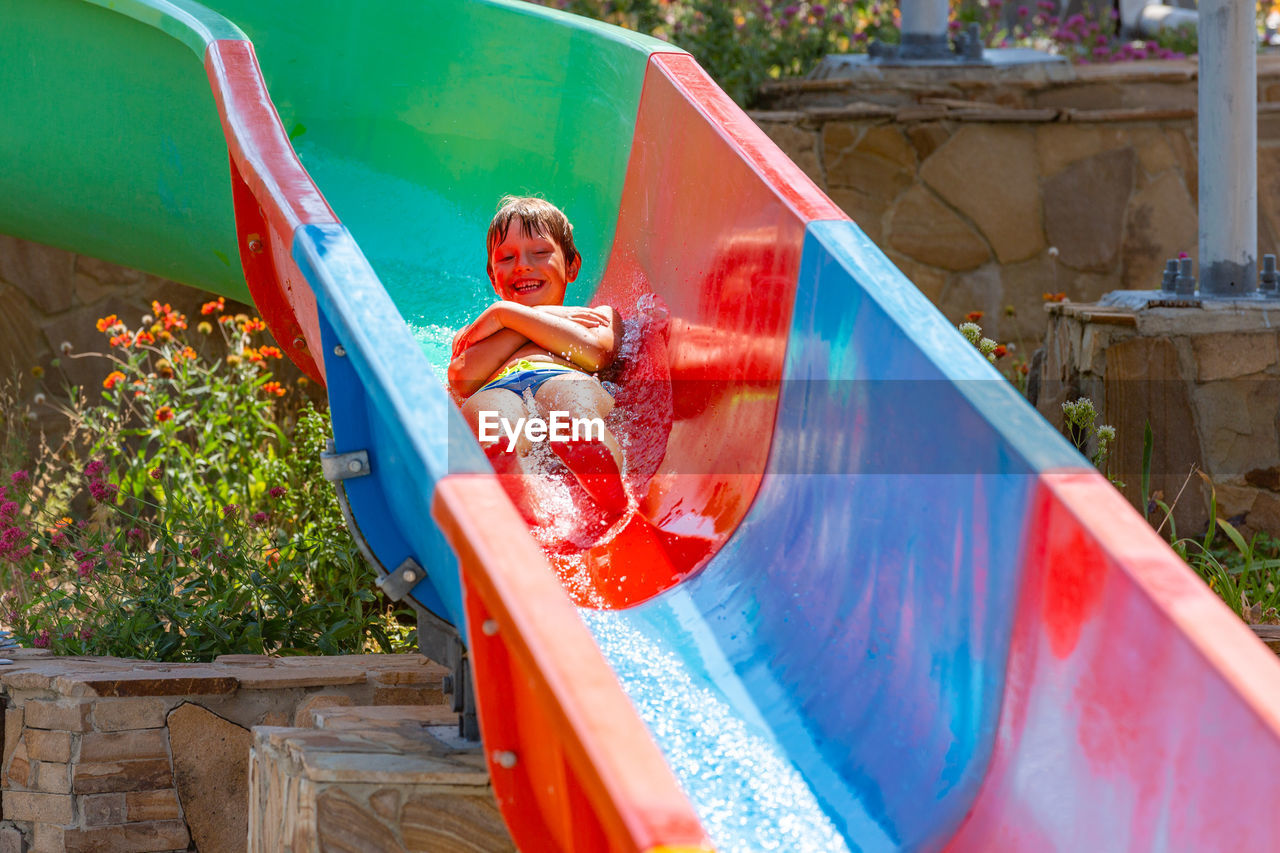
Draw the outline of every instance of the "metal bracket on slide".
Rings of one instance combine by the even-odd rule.
[[[395,570],[387,574],[377,581],[377,585],[390,600],[398,602],[404,599],[414,587],[426,578],[426,570],[411,558],[406,558]]]
[[[361,450],[344,453],[333,453],[331,441],[329,449],[321,454],[321,466],[324,477],[331,482],[338,483],[344,480],[367,475],[371,473],[371,467],[367,451]]]
[[[453,708],[459,715],[459,735],[467,740],[476,741],[480,739],[476,706],[466,650],[455,627],[410,598],[410,603],[417,614],[419,651],[430,660],[448,667],[452,672],[443,686],[443,693],[452,694]],[[371,474],[371,467],[367,451],[363,450],[340,454],[335,452],[331,439],[320,457],[325,478],[334,484],[341,513],[358,549],[368,564],[382,576],[377,585],[391,600],[400,601],[427,576],[426,570],[410,557],[394,570],[389,572],[373,552],[361,531],[350,507],[343,480]]]

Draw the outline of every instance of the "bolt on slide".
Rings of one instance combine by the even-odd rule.
[[[282,348],[329,391],[336,438],[326,466],[385,589],[421,608],[425,652],[442,660],[465,656],[496,796],[518,847],[528,850],[1265,850],[1279,837],[1280,665],[1184,567],[1101,476],[1034,413],[841,211],[715,85],[688,55],[665,43],[515,0],[353,3],[330,0],[0,0],[0,159],[0,232],[89,254],[257,304]],[[498,199],[506,193],[542,195],[569,212],[583,261],[567,303],[615,306],[625,322],[621,359],[604,380],[617,396],[610,423],[626,450],[629,503],[621,519],[602,518],[550,458],[539,496],[555,509],[532,524],[523,517],[441,382],[453,335],[485,306],[484,232]]]

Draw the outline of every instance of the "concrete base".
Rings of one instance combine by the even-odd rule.
[[[1168,503],[1177,499],[1174,516],[1179,536],[1207,530],[1211,485],[1219,514],[1246,530],[1280,534],[1280,300],[1257,296],[1239,299],[1206,299],[1177,297],[1157,291],[1116,291],[1095,303],[1048,304],[1049,324],[1035,405],[1053,424],[1062,425],[1061,403],[1084,395],[1095,401],[1102,421],[1117,427],[1111,472],[1125,482],[1125,494],[1140,510],[1144,429],[1150,424],[1153,436],[1150,489]]]
[[[997,73],[1010,70],[1027,70],[1027,66],[1044,66],[1049,79],[1069,79],[1071,65],[1065,58],[1030,48],[986,48],[980,60],[952,58],[928,59],[913,59],[897,57],[873,58],[867,54],[827,55],[809,75],[810,79],[826,80],[841,79],[858,79],[870,76],[879,77],[882,69],[922,68],[935,75],[946,75],[948,69],[954,69],[958,75],[971,76],[982,69],[989,69]]]

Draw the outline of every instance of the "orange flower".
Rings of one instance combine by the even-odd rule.
[[[97,320],[96,327],[99,332],[105,332],[119,323],[117,315],[112,314]]]
[[[225,310],[225,298],[219,297],[218,299],[210,302],[204,303],[201,308],[201,315],[208,315]]]
[[[997,345],[991,354],[997,358],[1001,358],[1006,356],[1008,351],[1006,345]]]
[[[235,317],[231,315],[224,315],[219,318],[219,322],[225,325],[233,325],[235,322]]]
[[[282,353],[280,349],[274,346],[264,346],[259,348],[258,352],[264,357],[274,358],[278,359],[282,358]]]
[[[125,374],[119,371],[112,371],[103,381],[103,388],[106,390],[112,390],[116,384],[125,380]]]
[[[1059,303],[1066,300],[1066,296],[1065,292],[1052,293],[1046,292],[1041,295],[1045,302]]]
[[[251,347],[245,347],[242,353],[243,357],[254,363],[259,363],[263,361],[263,356],[259,350]]]
[[[249,334],[256,332],[266,330],[266,324],[260,319],[256,317],[245,320],[241,325],[242,332]]]
[[[109,342],[112,347],[120,347],[127,348],[131,346],[134,340],[131,334],[127,331],[123,333],[112,337]]]
[[[169,379],[174,376],[173,364],[166,359],[159,359],[155,365],[156,371],[161,377]]]
[[[150,332],[144,331],[139,331],[133,342],[137,343],[155,344],[155,337]]]
[[[197,356],[196,351],[190,346],[186,346],[183,350],[175,352],[173,355],[173,359],[175,362],[183,360],[194,360]]]
[[[156,410],[155,416],[157,421],[162,423],[172,420],[174,417],[174,410],[169,406],[162,406]]]
[[[282,396],[286,394],[286,390],[279,382],[271,381],[263,384],[261,389],[268,395]]]
[[[984,311],[973,311],[966,314],[966,321],[975,323],[981,320],[984,315]]]

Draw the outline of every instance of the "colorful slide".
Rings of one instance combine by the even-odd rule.
[[[121,263],[257,304],[283,349],[328,388],[336,437],[329,467],[387,591],[422,608],[424,651],[447,658],[465,647],[493,786],[517,845],[525,851],[1266,850],[1280,837],[1280,666],[1103,479],[1040,418],[873,245],[683,53],[664,43],[513,0],[208,0],[0,0],[0,232]],[[502,193],[542,193],[574,219],[585,270],[569,300],[618,306],[628,325],[623,361],[613,376],[636,510],[615,524],[592,516],[566,478],[547,475],[560,508],[548,529],[522,520],[440,382],[451,334],[492,298],[484,276],[483,230]]]

